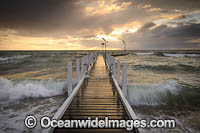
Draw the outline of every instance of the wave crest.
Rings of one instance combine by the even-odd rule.
[[[198,66],[194,66],[186,64],[174,64],[176,65],[172,64],[174,65],[135,65],[131,68],[138,70],[149,70],[153,71],[166,72],[166,71],[169,72],[182,71],[186,72],[185,71],[191,72],[192,71],[200,71],[200,67]]]
[[[65,92],[64,89],[65,88],[67,83],[66,82],[65,80],[55,80],[51,79],[47,80],[25,80],[17,82],[4,78],[0,78],[0,103],[14,102],[17,100],[23,99],[26,98],[38,98],[54,96],[63,94]]]
[[[27,58],[33,56],[31,55],[14,55],[16,56],[6,57],[0,57],[0,64],[10,63],[15,62],[17,62],[22,59]]]
[[[171,57],[200,57],[200,54],[175,54],[163,53],[164,56]]]
[[[128,101],[133,105],[137,105],[135,106],[142,105],[148,105],[152,106],[159,105],[163,105],[167,104],[169,98],[174,96],[178,95],[179,92],[181,87],[179,83],[178,85],[178,82],[174,80],[168,80],[168,81],[161,83],[150,85],[142,85],[132,86],[128,86]]]
[[[154,53],[155,52],[150,52],[140,53],[138,52],[134,54],[139,55],[153,55]]]

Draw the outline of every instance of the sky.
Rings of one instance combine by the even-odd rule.
[[[124,39],[127,45],[127,49],[131,50],[140,49],[200,49],[200,0],[0,0],[0,50],[102,50],[103,46],[100,44],[103,42],[102,38],[106,38],[108,50],[119,50],[124,48],[122,41]]]

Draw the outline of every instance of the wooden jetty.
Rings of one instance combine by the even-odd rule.
[[[92,119],[98,118],[103,120],[107,117],[113,120],[119,120],[138,119],[126,99],[127,92],[126,79],[126,63],[123,64],[123,76],[122,85],[120,85],[120,64],[119,60],[116,62],[114,57],[107,55],[105,60],[102,55],[98,56],[94,54],[87,57],[83,57],[81,60],[81,66],[79,58],[76,62],[76,84],[73,88],[72,79],[72,64],[70,61],[68,64],[68,97],[52,119],[63,120],[87,120],[89,116]],[[46,132],[53,132],[57,133],[68,132],[105,132],[103,133],[112,132],[130,132],[125,129],[111,129],[107,128],[97,129],[93,128],[89,129],[78,128],[80,129],[57,128],[53,129],[54,128],[49,128],[43,131]],[[136,132],[140,132],[139,129],[134,128],[131,132]]]

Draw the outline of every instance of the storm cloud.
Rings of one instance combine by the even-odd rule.
[[[136,42],[131,44],[132,45],[137,45],[138,49],[146,48],[147,49],[155,48],[158,49],[169,48],[167,49],[180,48],[195,48],[199,46],[199,43],[194,41],[194,40],[198,40],[200,36],[200,24],[196,24],[180,25],[176,27],[169,27],[166,25],[161,25],[154,28],[151,27],[156,25],[152,23],[154,22],[149,22],[138,30],[138,32],[132,34],[128,34],[124,35],[124,39],[125,38],[131,42]],[[132,47],[134,46],[129,46]]]
[[[171,0],[166,1],[160,0],[100,0],[40,0],[0,0],[0,49],[6,49],[6,46],[16,48],[19,44],[24,43],[23,47],[27,46],[27,49],[40,45],[38,42],[42,40],[41,46],[45,47],[44,40],[47,39],[54,44],[53,49],[57,44],[59,45],[58,49],[62,47],[65,48],[71,46],[77,47],[82,46],[85,48],[99,47],[99,43],[101,42],[101,35],[110,39],[109,42],[111,48],[121,48],[121,40],[124,39],[128,43],[130,48],[136,48],[140,49],[147,48],[171,48],[175,47],[180,48],[186,48],[190,47],[195,48],[199,48],[198,39],[200,38],[199,31],[200,16],[198,15],[200,11],[200,1],[196,0],[179,0],[175,1]],[[33,41],[30,45],[28,40]],[[17,43],[13,41],[18,40]]]

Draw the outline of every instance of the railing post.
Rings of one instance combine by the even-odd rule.
[[[117,63],[117,75],[116,76],[118,84],[120,85],[120,60],[118,58]]]
[[[110,68],[111,64],[111,56],[109,55],[108,60],[108,64],[110,71],[112,70],[110,69],[111,67]]]
[[[92,63],[92,55],[89,55],[89,59],[88,63],[89,61],[88,65],[90,66]]]
[[[67,89],[68,93],[68,95],[69,97],[72,91],[72,62],[70,62],[72,61],[68,62],[67,73],[68,77],[67,75],[67,79],[68,91]]]
[[[123,78],[122,83],[123,87],[122,85],[122,90],[124,94],[124,95],[127,99],[127,67],[126,63],[123,63]]]
[[[84,76],[84,57],[82,57],[81,60],[81,77]]]
[[[116,76],[115,67],[116,69],[115,65],[116,67],[115,62],[115,58],[113,56],[112,58],[113,70],[112,71],[114,76]]]
[[[84,63],[84,74],[88,73],[87,72],[87,64],[88,66],[87,55],[84,60],[85,60]]]
[[[88,64],[86,63],[85,62],[84,67],[85,69],[84,74],[86,74],[87,76],[88,72]]]
[[[76,82],[78,83],[80,79],[80,60],[78,58],[76,61]]]

